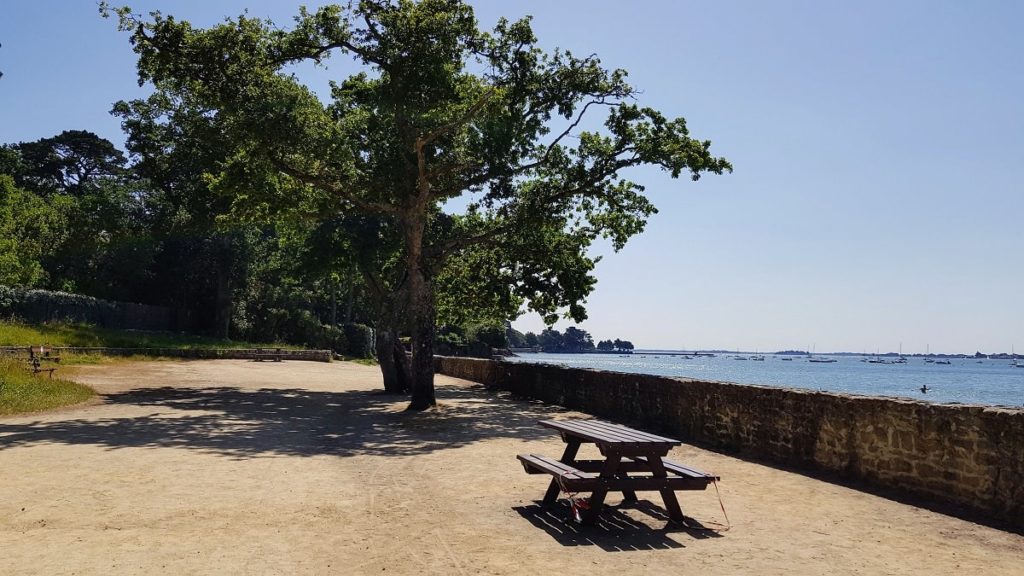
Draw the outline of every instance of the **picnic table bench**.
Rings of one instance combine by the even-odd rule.
[[[703,490],[711,483],[720,479],[716,476],[663,458],[672,448],[681,445],[680,441],[647,433],[623,426],[598,420],[542,420],[539,425],[558,431],[566,445],[561,460],[537,454],[521,454],[517,456],[528,474],[548,474],[553,476],[543,500],[544,505],[553,505],[561,493],[591,492],[591,496],[578,507],[578,502],[573,502],[573,515],[576,520],[586,524],[593,523],[599,516],[608,492],[621,492],[625,502],[635,502],[637,491],[659,491],[670,519],[682,522],[684,518],[675,494],[679,490]],[[577,456],[580,446],[585,443],[594,443],[605,460],[578,460]]]
[[[38,374],[46,371],[51,379],[56,367],[43,367],[44,362],[60,363],[61,357],[52,355],[52,348],[44,346],[29,346],[29,356],[28,361],[34,374]]]

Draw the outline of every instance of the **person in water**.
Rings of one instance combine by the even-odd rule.
[[[922,385],[922,387],[920,389],[921,393],[928,393],[926,392],[930,389],[926,386],[928,385]]]

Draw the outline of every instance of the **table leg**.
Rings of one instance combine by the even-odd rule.
[[[623,498],[623,503],[636,503],[638,499],[635,491],[631,490],[622,490]],[[624,479],[628,480],[629,477],[627,473],[621,472],[616,475],[620,479]]]
[[[608,491],[606,487],[602,486],[598,486],[593,492],[589,500],[589,509],[583,518],[583,524],[592,524],[596,522],[599,517],[606,496]],[[603,479],[612,479],[616,477],[621,457],[616,454],[609,454],[599,475]]]
[[[580,441],[570,439],[567,444],[560,461],[567,464],[573,464],[581,444]],[[543,505],[552,505],[556,502],[561,489],[557,479],[553,478],[545,494],[543,501]]]
[[[674,491],[666,488],[660,490],[661,495],[666,509],[670,518],[675,521],[683,521],[683,515]],[[661,457],[652,455],[647,458],[653,476],[659,478],[663,478],[667,477],[667,472],[663,465]]]

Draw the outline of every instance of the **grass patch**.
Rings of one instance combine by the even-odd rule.
[[[118,330],[103,328],[82,324],[73,324],[56,322],[37,325],[29,325],[16,322],[5,321],[0,323],[0,346],[23,346],[36,345],[82,347],[143,348],[223,349],[265,347],[296,348],[293,346],[275,343],[269,344],[261,344],[221,339],[199,335],[169,332],[134,330]]]
[[[79,353],[62,353],[60,365],[102,365],[130,362],[149,361],[158,361],[183,360],[179,357],[140,354],[122,355],[106,355],[94,353],[89,353],[85,354]]]
[[[90,387],[70,381],[33,374],[24,361],[12,359],[0,359],[0,415],[7,415],[40,411],[83,402],[96,394]]]

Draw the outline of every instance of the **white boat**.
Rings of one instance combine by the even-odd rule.
[[[897,359],[892,362],[894,364],[906,364],[907,362],[906,358],[902,355],[902,343],[900,343],[899,350],[899,354]]]

